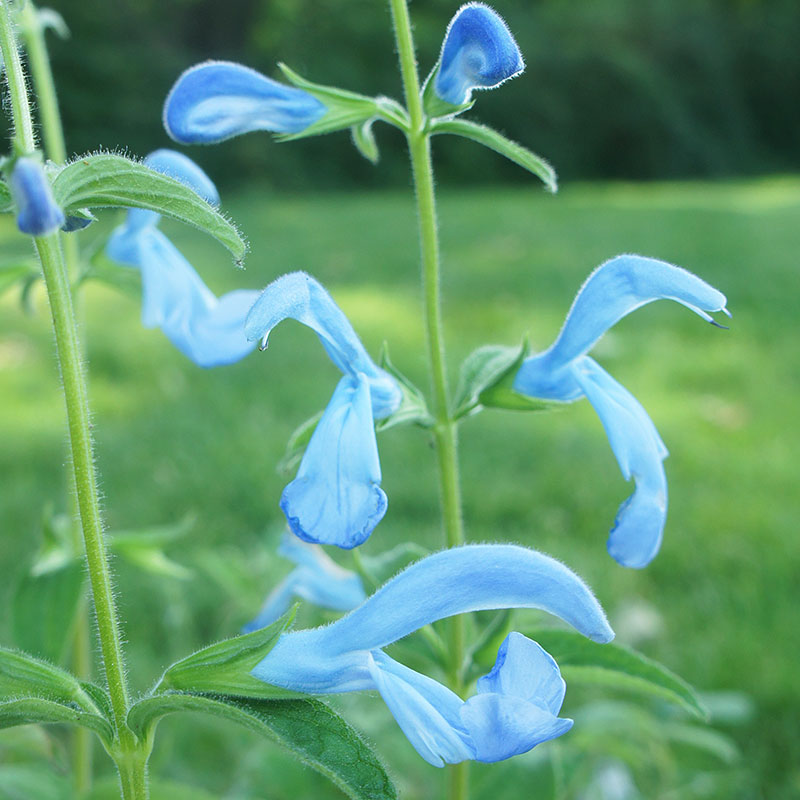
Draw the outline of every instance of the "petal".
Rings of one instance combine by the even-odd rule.
[[[435,78],[434,89],[438,97],[454,105],[462,105],[470,100],[472,89],[486,89],[495,87],[524,70],[524,63],[517,44],[502,18],[491,8],[480,3],[470,3],[461,7],[449,24],[440,55],[439,68]]]
[[[396,381],[372,361],[346,317],[327,292],[315,279],[303,272],[295,272],[281,276],[265,288],[246,320],[245,331],[250,340],[262,340],[262,348],[267,346],[269,334],[276,325],[287,318],[292,318],[315,331],[331,359],[343,373],[354,377],[361,372],[369,381],[373,415],[377,420],[391,414],[400,404],[401,394]]]
[[[560,370],[574,360],[587,353],[610,327],[637,308],[659,299],[671,299],[684,305],[708,321],[714,322],[708,311],[722,311],[727,313],[725,296],[695,275],[681,268],[659,260],[632,255],[623,255],[604,263],[592,273],[577,294],[560,333],[553,345],[543,353],[525,360],[515,379],[514,389],[529,396],[571,401],[581,394],[575,384]]]
[[[574,370],[576,379],[600,418],[624,477],[628,480],[633,477],[636,483],[635,493],[621,505],[609,537],[608,548],[610,555],[623,566],[639,568],[647,565],[657,553],[660,547],[667,509],[667,484],[662,462],[667,455],[667,451],[655,427],[641,404],[623,387],[588,356],[576,363]]]
[[[461,709],[461,717],[475,748],[475,760],[487,763],[497,762],[528,751],[538,744],[564,734],[572,727],[573,721],[569,719],[561,719],[532,702],[497,694],[478,694],[467,701]]]
[[[386,496],[380,487],[381,476],[368,382],[362,374],[354,379],[347,376],[341,379],[311,438],[296,477],[283,491],[281,505],[292,531],[304,541],[335,545],[349,549],[362,544],[385,514],[387,505]]]
[[[377,689],[406,736],[417,751],[426,761],[434,766],[441,767],[446,763],[456,763],[475,757],[468,735],[458,715],[464,702],[455,694],[441,684],[400,664],[379,650],[374,652],[369,660],[369,672]]]
[[[583,581],[558,561],[535,551],[512,545],[470,545],[440,552],[418,561],[393,578],[355,610],[327,627],[284,634],[276,646],[252,672],[266,682],[292,689],[322,693],[357,690],[371,686],[364,653],[387,645],[434,621],[460,613],[501,608],[538,608],[559,616],[594,641],[607,642],[613,638],[613,633],[599,604]]]
[[[11,190],[18,210],[17,225],[21,232],[34,236],[43,236],[58,230],[65,222],[64,214],[55,201],[51,187],[42,165],[36,159],[29,157],[21,157],[15,162],[10,181]]]
[[[302,131],[325,114],[328,108],[307,92],[277,82],[252,69],[235,63],[209,61],[190,68],[179,77],[166,99],[163,116],[164,127],[171,138],[185,144],[213,143],[256,130],[263,130],[281,133],[294,133]]]
[[[563,702],[566,686],[555,660],[539,645],[520,633],[512,632],[506,638],[499,649],[496,661],[491,672],[477,681],[477,694],[492,693],[527,700],[533,700],[553,715],[557,715]]]

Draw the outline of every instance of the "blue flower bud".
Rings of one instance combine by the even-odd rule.
[[[472,90],[493,88],[524,71],[524,63],[517,44],[503,19],[492,8],[480,3],[470,3],[461,7],[449,24],[440,55],[438,71],[434,80],[435,94],[447,103],[458,106],[468,103],[471,99]]]
[[[249,132],[263,130],[279,133],[299,133],[326,114],[328,108],[306,91],[279,83],[250,68],[230,62],[209,61],[192,67],[180,76],[165,101],[163,122],[168,135],[176,141],[187,144],[211,144]]]
[[[17,226],[21,232],[34,236],[42,236],[53,232],[64,224],[65,218],[63,213],[56,203],[49,183],[43,167],[39,161],[31,157],[22,157],[17,160],[11,175],[11,190],[18,209]]]

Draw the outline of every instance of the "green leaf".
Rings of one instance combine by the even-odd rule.
[[[493,407],[511,410],[538,411],[549,409],[559,405],[554,403],[527,397],[513,390],[513,381],[520,366],[529,353],[527,341],[517,348],[498,345],[488,345],[477,349],[466,358],[461,367],[459,379],[453,402],[454,411],[453,416],[458,419],[478,411],[483,407]]]
[[[265,699],[291,698],[303,695],[270,685],[253,677],[250,672],[276,644],[280,635],[292,623],[296,610],[296,606],[278,620],[267,627],[245,635],[231,638],[202,649],[170,666],[152,692],[159,693],[174,690]]]
[[[111,532],[109,536],[109,544],[111,549],[129,562],[152,574],[179,579],[185,579],[191,576],[191,570],[171,559],[163,552],[163,548],[185,536],[193,527],[195,520],[192,515],[188,515],[182,520],[175,523],[136,530]]]
[[[300,461],[318,423],[324,412],[320,411],[299,425],[290,436],[283,456],[277,466],[277,471],[281,474],[288,474],[292,472]]]
[[[379,759],[355,731],[339,716],[322,702],[313,699],[273,701],[200,696],[189,694],[171,693],[145,698],[131,708],[127,724],[139,735],[145,737],[152,734],[152,728],[161,717],[175,712],[194,712],[207,714],[235,722],[287,748],[304,763],[323,774],[354,800],[392,800],[397,797],[396,791]]]
[[[98,714],[83,711],[76,707],[36,697],[18,699],[0,703],[0,728],[7,728],[20,725],[37,724],[64,723],[78,725],[93,730],[105,743],[110,743],[113,738],[113,730],[109,721]]]
[[[359,125],[354,125],[351,129],[354,144],[360,153],[373,164],[377,164],[380,157],[378,148],[373,129],[375,118],[366,121]]]
[[[55,569],[39,574],[26,574],[21,577],[11,598],[10,610],[11,633],[14,644],[21,649],[58,663],[63,662],[77,615],[81,607],[84,594],[85,571],[80,561],[72,560]]]
[[[382,109],[376,99],[346,90],[314,83],[297,74],[285,64],[279,62],[278,66],[286,78],[292,85],[309,93],[327,107],[327,111],[324,116],[300,132],[276,136],[279,141],[289,141],[327,133],[359,125],[381,114]]]
[[[0,647],[0,698],[23,697],[37,697],[71,705],[76,705],[85,711],[94,713],[98,710],[96,704],[81,682],[68,672],[44,661],[22,652]]]
[[[390,415],[376,422],[376,431],[381,432],[400,424],[416,424],[425,428],[433,427],[434,419],[429,413],[423,394],[406,377],[395,368],[390,359],[387,345],[384,343],[380,359],[380,366],[396,380],[401,391],[401,402],[397,410]]]
[[[352,551],[356,557],[356,567],[364,585],[365,591],[369,594],[406,567],[430,554],[429,550],[413,542],[404,542],[376,556],[361,555],[356,550]]]
[[[454,134],[470,139],[491,149],[507,158],[540,178],[551,192],[557,192],[557,178],[554,170],[547,161],[521,145],[511,140],[489,127],[461,119],[434,120],[430,126],[430,134]]]
[[[550,629],[538,629],[526,634],[537,642],[557,660],[566,683],[577,683],[630,690],[670,701],[679,705],[697,717],[705,720],[708,716],[707,711],[692,687],[669,669],[651,659],[624,646],[613,644],[597,644],[576,633]]]
[[[196,227],[214,237],[231,252],[238,263],[242,261],[247,251],[247,245],[233,224],[191,189],[177,180],[155,171],[140,163],[116,154],[102,153],[79,158],[62,169],[53,181],[53,191],[56,201],[64,210],[105,207],[132,207],[148,209]]]

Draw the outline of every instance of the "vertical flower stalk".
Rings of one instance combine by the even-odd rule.
[[[425,130],[426,119],[423,108],[412,32],[406,0],[390,0],[392,17],[406,102],[410,118],[410,127],[407,136],[416,196],[421,252],[424,307],[429,365],[433,390],[433,412],[436,422],[434,429],[438,466],[442,512],[447,545],[452,548],[465,542],[462,515],[456,425],[450,414],[441,310],[438,232],[429,134]],[[463,692],[462,664],[464,655],[464,617],[456,616],[450,620],[450,663],[448,673],[450,688],[459,695]],[[465,800],[468,795],[468,763],[464,762],[449,766],[449,800]]]
[[[92,444],[90,434],[88,400],[70,290],[58,232],[34,236],[34,243],[41,262],[50,304],[67,413],[69,437],[76,491],[99,636],[115,726],[116,740],[112,755],[119,768],[124,800],[145,800],[147,796],[145,764],[147,756],[126,724],[129,703],[117,613],[113,595],[109,565],[104,543]],[[27,89],[15,38],[7,0],[0,0],[0,43],[11,102],[13,125],[13,150],[17,156],[34,153],[36,147]]]

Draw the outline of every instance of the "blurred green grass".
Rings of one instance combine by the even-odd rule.
[[[778,177],[749,182],[574,185],[553,198],[534,188],[441,192],[444,309],[453,382],[458,364],[472,349],[487,342],[515,344],[527,331],[536,350],[550,344],[579,285],[598,263],[623,251],[655,256],[691,269],[728,294],[732,331],[714,330],[674,303],[651,305],[620,323],[596,348],[595,355],[647,408],[672,454],[667,463],[670,509],[662,553],[646,571],[623,570],[605,554],[605,539],[618,505],[631,490],[620,476],[599,421],[586,402],[546,415],[488,412],[465,422],[461,434],[466,527],[471,541],[522,541],[562,559],[585,577],[621,628],[631,608],[657,609],[661,632],[637,644],[703,690],[738,690],[753,696],[757,714],[732,732],[741,747],[747,779],[724,797],[792,797],[800,784],[798,579],[800,575],[797,478],[798,426],[797,272],[800,265],[800,178]],[[138,299],[94,283],[86,291],[86,325],[97,456],[110,528],[133,528],[198,515],[194,531],[171,555],[196,569],[194,580],[168,586],[121,563],[118,582],[135,690],[144,690],[173,657],[235,631],[287,566],[270,553],[281,525],[277,501],[286,479],[274,470],[292,428],[326,404],[337,376],[311,332],[288,323],[272,335],[269,349],[230,367],[205,372],[190,365],[159,332],[140,327]],[[253,190],[225,199],[223,205],[249,237],[253,249],[244,273],[235,270],[221,249],[196,232],[164,225],[214,290],[262,286],[281,272],[306,268],[329,287],[374,356],[385,339],[398,368],[426,387],[414,212],[410,193],[265,196]],[[34,316],[24,315],[10,294],[0,300],[0,571],[8,588],[37,547],[42,506],[65,507],[63,412],[45,300],[37,291]],[[276,749],[226,728],[222,741],[210,722],[165,722],[177,738],[160,737],[152,769],[232,797],[258,796],[270,784],[270,797],[327,796],[322,780],[285,763]],[[379,440],[389,512],[366,547],[375,553],[409,537],[435,549],[441,543],[430,441],[422,431],[394,429]],[[400,737],[382,751],[402,784],[421,796],[438,797],[437,785]],[[477,782],[496,798],[495,779],[523,774],[518,760],[476,773]],[[27,247],[4,218],[0,234],[7,255]],[[369,735],[394,731],[387,714],[375,709]],[[86,242],[103,235],[115,219],[111,214],[85,233]],[[382,705],[373,699],[350,703],[360,709]]]

